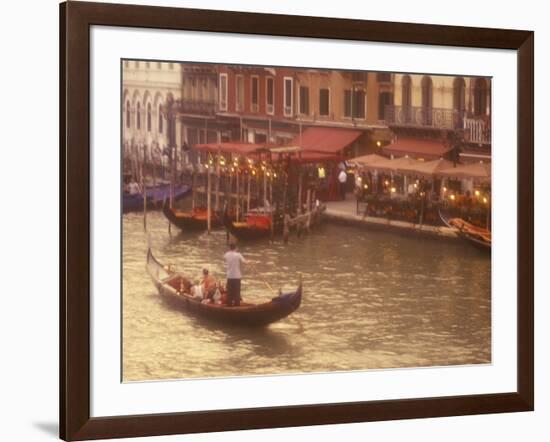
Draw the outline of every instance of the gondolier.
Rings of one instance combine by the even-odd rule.
[[[231,242],[229,251],[225,253],[224,258],[226,267],[227,285],[227,306],[240,306],[241,277],[242,279],[241,265],[246,262],[244,258],[240,253],[236,251],[236,245]]]

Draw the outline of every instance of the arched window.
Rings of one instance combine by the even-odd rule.
[[[152,119],[151,118],[151,105],[149,102],[147,105],[147,131],[150,132],[151,132]]]
[[[130,103],[128,100],[126,103],[126,127],[129,129],[131,126],[130,107]]]
[[[462,127],[465,110],[465,81],[462,77],[458,77],[454,79],[453,86],[453,120],[455,123],[455,127]]]
[[[482,78],[478,78],[475,82],[474,89],[474,115],[479,116],[486,115],[487,111],[488,89],[486,80]]]
[[[422,91],[422,100],[423,120],[423,124],[431,126],[432,124],[432,118],[433,96],[433,85],[431,77],[427,76],[424,76],[421,83]]]
[[[138,101],[136,109],[136,127],[139,131],[141,128],[141,111],[140,104]]]
[[[403,118],[405,122],[410,121],[412,116],[412,93],[411,80],[410,76],[407,75],[402,78],[402,103]]]
[[[162,110],[162,106],[163,105],[159,104],[158,113],[158,131],[159,133],[163,133],[163,119]]]
[[[465,81],[462,77],[458,77],[454,79],[453,88],[453,109],[457,111],[463,112],[465,109]]]

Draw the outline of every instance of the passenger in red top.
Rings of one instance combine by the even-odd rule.
[[[203,277],[201,282],[203,294],[203,299],[212,299],[215,293],[216,289],[216,282],[215,278],[210,275],[208,269],[204,268],[203,271]]]

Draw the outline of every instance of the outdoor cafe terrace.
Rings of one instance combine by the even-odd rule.
[[[479,226],[490,228],[490,214],[491,170],[490,165],[482,162],[456,165],[452,162],[444,159],[429,161],[421,161],[404,156],[395,160],[374,154],[353,158],[347,162],[354,167],[356,206],[357,214],[411,222],[411,223],[437,225],[441,224],[439,212],[459,217]]]

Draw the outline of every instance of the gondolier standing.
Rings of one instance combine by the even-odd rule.
[[[225,253],[224,258],[226,266],[227,286],[227,306],[240,306],[241,277],[242,279],[241,265],[246,262],[244,258],[236,249],[236,245],[233,243],[230,244],[230,250]]]

